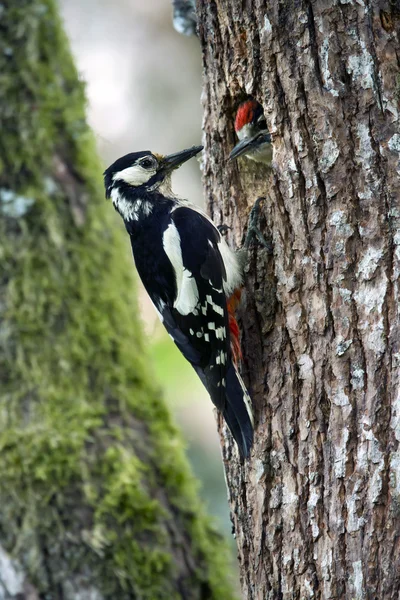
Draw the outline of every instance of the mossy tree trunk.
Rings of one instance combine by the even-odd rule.
[[[198,27],[204,66],[205,149],[204,182],[213,220],[233,226],[232,241],[239,246],[251,204],[260,196],[265,197],[260,225],[273,242],[273,258],[259,245],[250,254],[242,310],[243,372],[253,396],[256,415],[255,446],[250,460],[241,465],[231,442],[223,445],[232,516],[237,538],[244,598],[253,599],[396,599],[400,591],[400,463],[399,342],[400,205],[399,56],[400,6],[398,2],[345,0],[334,3],[322,0],[278,1],[212,0],[198,3]],[[244,158],[233,164],[226,161],[235,141],[233,124],[236,107],[249,93],[263,104],[270,130],[274,135],[274,172],[270,176],[264,167]]]
[[[230,598],[224,547],[203,511],[183,454],[181,442],[149,373],[137,312],[129,248],[113,209],[104,199],[100,166],[84,113],[85,100],[58,17],[55,0],[25,0],[0,4],[0,317],[0,598],[5,599],[114,599]]]

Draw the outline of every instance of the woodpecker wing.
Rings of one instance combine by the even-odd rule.
[[[169,302],[159,307],[165,327],[180,350],[193,366],[209,392],[214,404],[220,409],[224,409],[227,366],[231,355],[229,333],[229,320],[224,285],[227,278],[223,259],[219,250],[220,234],[213,224],[198,211],[185,206],[180,206],[172,211],[168,226],[164,232],[163,239],[164,249],[174,269],[176,280],[176,294],[172,307]]]

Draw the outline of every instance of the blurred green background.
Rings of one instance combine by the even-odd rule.
[[[60,6],[79,73],[86,84],[88,100],[88,120],[95,133],[99,152],[106,166],[125,153],[147,149],[160,153],[171,153],[201,142],[201,58],[198,40],[194,37],[187,38],[177,33],[172,26],[172,8],[170,0],[114,0],[60,0]],[[163,388],[166,398],[187,442],[188,452],[194,471],[202,483],[201,494],[220,529],[231,540],[233,557],[235,552],[235,546],[231,531],[225,483],[213,408],[209,398],[191,367],[182,357],[164,330],[146,293],[140,287],[140,305],[156,378]],[[174,189],[179,195],[199,204],[203,204],[199,164],[192,160],[174,175]],[[123,227],[121,220],[115,213],[115,227]],[[126,251],[130,253],[129,240],[126,236]]]

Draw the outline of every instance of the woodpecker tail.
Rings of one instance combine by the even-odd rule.
[[[233,362],[230,362],[226,376],[226,402],[222,414],[238,446],[241,456],[246,459],[249,455],[253,442],[253,417],[251,405],[251,400],[247,390]]]

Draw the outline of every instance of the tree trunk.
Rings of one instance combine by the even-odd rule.
[[[133,267],[127,242],[111,205],[106,203],[101,178],[102,168],[96,156],[93,141],[85,122],[83,88],[78,80],[56,12],[55,0],[7,0],[0,5],[0,264],[0,599],[28,600],[221,599],[232,597],[227,577],[225,548],[204,514],[183,454],[182,445],[147,366],[132,279]]]
[[[256,417],[255,443],[251,459],[241,465],[231,440],[223,445],[232,516],[237,539],[244,597],[250,599],[398,599],[400,591],[400,347],[399,315],[400,231],[400,138],[398,114],[400,91],[399,41],[400,3],[362,0],[279,2],[212,0],[198,3],[198,25],[204,64],[204,187],[213,219],[232,226],[232,243],[240,245],[249,209],[259,195],[264,197],[260,228],[273,240],[273,258],[259,245],[249,255],[242,314],[243,373],[252,393]],[[274,136],[274,170],[271,177],[264,166],[242,158],[236,163],[226,162],[235,141],[233,124],[236,107],[249,93],[263,105],[269,128]]]

